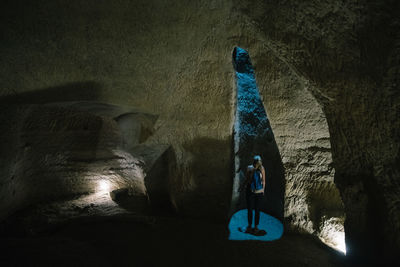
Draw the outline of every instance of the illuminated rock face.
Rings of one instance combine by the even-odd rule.
[[[344,218],[344,207],[338,190],[334,182],[335,171],[332,158],[328,124],[321,106],[309,91],[309,85],[300,79],[285,63],[268,53],[260,53],[253,56],[255,63],[257,80],[264,103],[269,115],[284,167],[286,184],[285,193],[285,219],[288,228],[313,233],[321,237],[325,234],[321,233],[324,221],[332,217]]]
[[[1,16],[0,69],[0,90],[2,110],[5,102],[41,103],[90,100],[132,106],[144,113],[157,114],[156,132],[147,139],[148,144],[171,144],[177,155],[177,173],[171,178],[175,205],[182,214],[227,222],[232,191],[233,155],[232,133],[234,113],[234,74],[231,57],[234,46],[244,47],[251,55],[259,90],[270,120],[286,172],[285,217],[290,226],[311,232],[318,228],[318,218],[329,217],[335,218],[342,209],[340,199],[332,182],[332,175],[341,195],[346,215],[345,228],[349,254],[360,258],[377,255],[390,259],[400,247],[399,167],[399,69],[398,2],[389,0],[377,2],[363,1],[220,1],[142,1],[112,3],[108,1],[50,1],[1,1],[1,9],[8,11]],[[29,191],[13,174],[23,168],[13,169],[17,152],[12,148],[17,145],[19,118],[28,116],[22,108],[5,116],[7,124],[2,123],[2,136],[9,136],[8,141],[1,144],[1,184],[19,184],[18,190],[2,189],[7,199],[14,194],[24,196]],[[112,126],[104,138],[113,137]],[[27,156],[32,154],[27,147]]]
[[[1,116],[2,125],[10,130],[3,133],[2,158],[12,158],[12,161],[2,165],[2,174],[11,178],[3,180],[1,191],[1,219],[15,211],[39,203],[45,204],[57,200],[66,200],[85,194],[95,194],[86,205],[96,204],[96,194],[110,192],[117,189],[126,188],[135,199],[149,200],[154,208],[167,207],[171,210],[171,203],[168,188],[169,166],[173,165],[168,154],[169,145],[141,145],[153,131],[153,127],[156,117],[152,115],[141,113],[131,109],[93,102],[62,102],[57,104],[13,106],[3,109]],[[56,207],[66,209],[60,202]],[[146,201],[142,205],[151,204]],[[66,201],[65,206],[70,205]]]

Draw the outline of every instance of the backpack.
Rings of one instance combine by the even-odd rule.
[[[261,170],[257,169],[253,169],[252,172],[252,177],[250,187],[251,185],[251,189],[253,192],[257,190],[263,189],[262,179],[262,175]]]

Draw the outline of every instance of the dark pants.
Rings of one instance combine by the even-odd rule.
[[[253,213],[252,210],[252,202],[254,202],[255,218],[255,226],[257,226],[259,225],[260,215],[260,206],[263,195],[262,193],[253,193],[250,188],[247,188],[246,193],[246,199],[248,214],[248,225],[251,226],[252,224]]]

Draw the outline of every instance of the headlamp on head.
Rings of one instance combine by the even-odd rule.
[[[255,162],[257,161],[261,161],[261,156],[257,155],[255,156],[253,157],[255,158],[253,158]]]

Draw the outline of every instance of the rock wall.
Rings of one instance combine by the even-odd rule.
[[[145,152],[153,157],[143,156],[142,142],[139,138],[152,128],[154,121],[153,115],[140,113],[110,105],[87,102],[77,103],[63,103],[40,105],[19,105],[3,106],[0,121],[3,127],[8,130],[2,133],[1,156],[3,164],[0,172],[2,176],[0,215],[1,221],[14,212],[40,203],[45,204],[57,200],[65,200],[81,195],[103,191],[108,192],[121,188],[129,188],[132,195],[150,198],[157,202],[157,193],[167,195],[165,204],[171,203],[167,186],[160,188],[154,192],[151,182],[156,179],[168,185],[169,170],[153,164],[167,148],[160,146],[161,152],[154,151],[155,147],[148,146]],[[134,127],[126,129],[125,124],[119,125],[122,115],[136,118],[129,124]],[[129,141],[138,143],[133,147],[128,146],[123,142],[126,136],[137,136],[136,140],[130,137]],[[163,170],[164,174],[154,178],[151,174],[155,169]],[[137,118],[141,117],[142,121]]]
[[[285,204],[285,215],[287,227],[316,234],[322,238],[322,226],[325,220],[333,217],[338,218],[343,222],[345,214],[343,204],[338,190],[334,183],[334,169],[332,160],[329,130],[325,115],[320,104],[315,99],[310,92],[310,85],[290,69],[288,65],[269,51],[269,53],[255,54],[254,58],[260,92],[263,97],[265,105],[271,119],[271,124],[274,130],[285,170],[286,185]]]
[[[214,2],[202,1],[175,1],[171,3],[163,1],[122,1],[111,4],[106,1],[61,1],[50,2],[46,1],[3,1],[1,9],[7,11],[1,19],[2,38],[0,52],[2,60],[0,72],[2,103],[50,103],[62,101],[90,100],[134,107],[142,112],[159,115],[155,126],[156,132],[147,140],[148,144],[171,144],[176,152],[178,170],[172,188],[176,193],[175,204],[183,214],[226,222],[230,203],[232,163],[231,159],[232,109],[232,90],[233,72],[231,58],[232,46],[230,42],[218,43],[219,34],[227,31],[232,23],[228,21],[230,6],[229,1]]]
[[[104,2],[86,3],[58,1],[49,5],[44,1],[32,3],[19,1],[11,3],[3,2],[8,11],[2,22],[5,37],[1,50],[4,63],[1,68],[3,102],[32,103],[42,103],[71,100],[96,100],[132,106],[143,111],[158,115],[155,133],[147,142],[172,144],[177,155],[178,170],[174,186],[181,211],[192,216],[209,217],[225,220],[229,205],[232,182],[232,134],[234,94],[234,71],[232,66],[231,53],[235,45],[240,45],[248,49],[255,58],[257,78],[269,73],[268,67],[277,63],[268,57],[260,65],[258,55],[265,57],[274,51],[265,47],[265,40],[258,30],[249,23],[235,4],[228,1],[211,2],[203,1],[189,4],[177,1],[167,5],[158,1],[140,1],[133,5],[124,1],[110,6]],[[304,225],[311,221],[299,214]],[[266,76],[265,84],[273,83],[270,76]],[[305,206],[301,203],[296,210],[303,210]],[[278,116],[272,115],[270,120],[275,121]],[[257,72],[263,65],[265,71]]]
[[[354,259],[379,262],[384,261],[390,262],[395,260],[395,252],[398,248],[398,202],[394,196],[398,190],[397,180],[398,168],[394,167],[398,161],[399,156],[398,111],[399,96],[398,91],[398,57],[399,5],[397,1],[382,1],[378,2],[364,1],[255,1],[237,3],[238,7],[246,17],[249,23],[265,36],[265,45],[272,49],[278,57],[288,64],[293,71],[308,81],[310,91],[321,104],[328,123],[331,141],[333,165],[335,169],[335,183],[338,187],[345,206],[346,218],[345,226],[348,254]]]
[[[173,189],[176,193],[175,204],[183,214],[227,222],[232,186],[232,133],[234,96],[233,91],[234,75],[231,58],[233,47],[240,46],[249,51],[253,60],[257,82],[287,170],[286,217],[293,226],[311,232],[318,228],[320,217],[340,217],[341,204],[332,180],[332,175],[342,197],[346,216],[345,228],[349,254],[358,257],[380,255],[390,259],[399,248],[398,164],[399,160],[399,66],[398,62],[399,48],[399,4],[394,0],[376,1],[263,1],[259,0],[239,1],[112,1],[38,1],[1,1],[1,10],[5,10],[0,19],[0,87],[1,103],[47,103],[61,101],[91,100],[135,107],[142,112],[158,115],[154,134],[147,139],[148,144],[171,144],[176,154],[177,172],[173,179]],[[9,167],[14,159],[6,152],[2,160]],[[1,130],[11,135],[17,131],[16,124]],[[2,172],[2,179],[11,179],[8,172]],[[5,146],[12,146],[14,136]],[[373,231],[377,235],[365,237]],[[8,118],[19,116],[19,111]],[[325,117],[329,127],[327,135]],[[315,203],[325,203],[323,208]],[[313,96],[320,105],[316,106]]]

